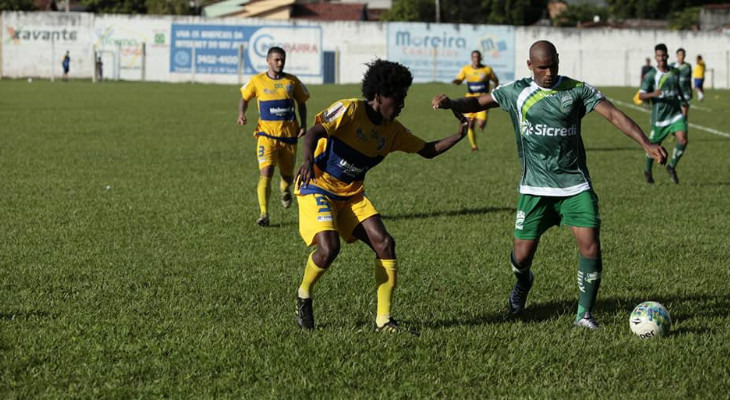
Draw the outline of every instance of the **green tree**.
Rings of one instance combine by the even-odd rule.
[[[395,21],[418,22],[435,22],[435,4],[433,0],[394,0],[391,9],[387,12],[381,15],[381,21]]]
[[[34,4],[33,0],[0,0],[0,10],[5,11],[32,11],[37,9]]]
[[[676,30],[689,30],[696,29],[699,25],[699,18],[701,7],[691,7],[686,9],[672,14],[669,25],[670,28]]]
[[[98,13],[123,14],[146,14],[147,10],[145,0],[82,0],[81,3],[86,6],[88,11]]]

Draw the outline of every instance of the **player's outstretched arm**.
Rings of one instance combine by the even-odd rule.
[[[493,108],[498,107],[498,103],[493,98],[491,94],[487,94],[476,97],[466,97],[453,100],[442,94],[434,97],[432,101],[432,105],[434,109],[452,109],[461,113],[470,113],[477,112]]]
[[[664,166],[667,156],[666,150],[660,144],[652,144],[638,125],[622,111],[614,106],[609,100],[603,100],[593,109],[615,126],[622,132],[640,144],[646,153],[656,161]]]
[[[418,152],[418,154],[425,158],[431,159],[447,151],[462,139],[466,134],[468,130],[468,120],[461,113],[452,110],[453,114],[459,121],[459,129],[457,133],[446,137],[440,140],[426,143],[423,149]]]
[[[304,185],[305,186],[314,179],[314,154],[313,156],[314,150],[319,139],[327,136],[325,129],[321,124],[316,124],[305,133],[302,148],[303,161],[297,173],[295,180],[297,187]]]

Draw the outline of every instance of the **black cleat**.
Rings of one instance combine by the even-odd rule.
[[[525,285],[521,284],[519,280],[516,282],[510,295],[508,301],[509,310],[512,315],[518,315],[522,313],[525,307],[526,302],[528,294],[532,286],[534,279],[532,271],[530,271],[530,277],[529,284]]]
[[[655,182],[651,171],[644,171],[644,175],[645,181],[647,184],[654,184],[654,182]]]
[[[676,172],[675,168],[674,168],[670,166],[668,164],[666,168],[672,182],[676,184],[679,184],[679,180],[677,175]]]
[[[257,219],[256,224],[262,227],[268,227],[270,224],[270,220],[268,215],[262,215]]]
[[[285,190],[287,191],[282,192],[281,199],[281,203],[284,208],[288,208],[291,206],[292,200],[292,195],[290,189]]]
[[[300,328],[310,330],[314,330],[314,320],[313,313],[312,298],[303,299],[297,296],[296,302],[297,308],[297,316],[296,321]]]
[[[599,325],[595,318],[588,312],[586,312],[582,318],[574,322],[574,325],[592,330],[595,330],[599,328]]]
[[[376,326],[376,332],[399,333],[409,333],[416,336],[419,336],[419,332],[415,329],[402,327],[395,319],[391,318],[386,323],[381,326]]]

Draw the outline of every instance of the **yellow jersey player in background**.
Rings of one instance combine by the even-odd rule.
[[[482,55],[480,51],[474,50],[471,54],[471,64],[463,67],[456,78],[451,82],[459,86],[465,79],[467,84],[467,92],[466,97],[477,97],[490,92],[490,82],[493,82],[495,87],[499,86],[499,81],[491,67],[482,64]],[[482,133],[486,126],[489,111],[485,110],[474,113],[465,114],[469,121],[468,136],[472,151],[478,150],[474,128],[477,122]]]
[[[409,69],[400,64],[379,59],[369,64],[362,83],[362,93],[365,99],[339,100],[315,117],[315,123],[303,139],[303,162],[297,174],[297,198],[299,205],[299,231],[306,244],[317,247],[309,256],[302,281],[297,293],[297,324],[304,329],[315,329],[312,305],[312,287],[332,264],[340,250],[340,236],[349,243],[360,240],[371,248],[376,256],[374,273],[377,286],[377,308],[376,331],[397,332],[403,330],[391,316],[391,299],[397,280],[397,268],[394,239],[388,233],[378,212],[364,192],[363,184],[366,173],[377,165],[390,153],[396,151],[416,153],[425,158],[432,158],[448,150],[465,136],[468,122],[461,114],[455,113],[460,122],[458,132],[440,140],[427,143],[413,134],[396,120],[402,109],[413,78]]]
[[[283,72],[286,59],[286,52],[281,47],[273,47],[268,50],[267,57],[268,70],[251,78],[241,89],[242,97],[239,102],[238,126],[247,124],[246,112],[250,101],[255,97],[258,101],[259,119],[253,135],[257,138],[256,151],[260,173],[257,191],[260,210],[260,215],[256,222],[260,226],[268,226],[270,222],[268,204],[271,192],[271,182],[275,166],[279,165],[281,177],[280,187],[282,204],[286,209],[291,205],[292,195],[290,187],[292,183],[298,138],[305,134],[307,111],[305,102],[310,98],[307,88],[296,76]],[[299,115],[299,123],[295,118],[295,102]]]

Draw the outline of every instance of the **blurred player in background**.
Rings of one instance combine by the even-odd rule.
[[[694,84],[695,89],[698,95],[698,101],[702,101],[704,97],[704,91],[703,86],[705,78],[705,74],[706,66],[704,61],[701,55],[698,55],[695,67],[693,72]]]
[[[66,53],[62,61],[62,66],[63,70],[62,81],[67,82],[69,78],[70,62],[70,56],[69,51],[66,51]]]
[[[585,150],[581,136],[581,120],[589,112],[594,110],[643,147],[645,151],[662,164],[666,158],[666,151],[659,145],[650,143],[638,125],[604,97],[602,93],[589,85],[558,74],[559,60],[556,48],[549,41],[538,41],[531,46],[527,65],[534,75],[499,87],[491,93],[476,97],[452,100],[442,94],[433,98],[433,108],[449,108],[461,112],[470,112],[499,107],[511,114],[522,170],[515,224],[513,249],[510,258],[510,265],[517,280],[508,299],[508,309],[514,315],[522,314],[534,279],[531,267],[542,234],[553,225],[567,225],[572,232],[579,248],[578,284],[579,299],[575,325],[590,329],[597,329],[599,325],[592,314],[601,280],[602,258],[599,236],[600,222],[597,197],[588,173]]]
[[[280,187],[282,205],[287,208],[291,205],[292,197],[291,190],[298,138],[304,135],[306,128],[307,109],[305,104],[310,96],[306,87],[296,76],[283,72],[286,60],[286,53],[281,47],[271,47],[267,54],[268,70],[251,78],[241,89],[242,97],[239,102],[238,126],[247,124],[246,112],[250,102],[254,97],[258,100],[259,119],[253,135],[257,138],[256,151],[260,173],[257,189],[260,215],[256,222],[260,226],[264,227],[270,224],[268,205],[271,192],[271,183],[275,165],[279,166],[281,176]],[[295,115],[295,103],[299,116],[299,123]]]
[[[476,97],[490,92],[490,82],[493,82],[495,88],[499,85],[499,81],[491,67],[482,64],[482,55],[480,51],[474,50],[471,54],[471,64],[463,67],[456,78],[451,83],[459,85],[466,79],[467,91],[466,97]],[[478,125],[482,133],[486,126],[488,115],[488,111],[484,110],[474,113],[465,114],[469,121],[468,137],[472,151],[478,150],[475,133],[475,125]]]
[[[651,143],[661,144],[663,140],[671,134],[676,137],[676,144],[671,158],[666,168],[670,178],[675,184],[679,183],[676,171],[676,165],[683,155],[688,142],[687,123],[683,113],[683,107],[688,107],[687,101],[684,97],[680,82],[680,71],[667,65],[668,53],[666,44],[657,44],[655,48],[655,59],[658,66],[648,73],[641,87],[639,96],[642,101],[648,100],[652,103],[651,122],[651,132],[649,138]],[[654,158],[647,153],[644,172],[645,181],[650,184],[654,183],[652,172]]]
[[[438,141],[426,142],[414,135],[396,119],[405,105],[405,99],[413,79],[410,70],[401,64],[378,59],[369,64],[362,81],[362,92],[364,99],[349,99],[337,101],[315,117],[315,124],[306,134],[303,141],[303,162],[298,171],[297,183],[297,198],[299,205],[299,231],[307,246],[316,245],[316,249],[309,256],[297,295],[297,324],[304,329],[314,329],[312,290],[314,285],[333,263],[340,250],[340,236],[349,243],[359,240],[368,245],[375,253],[375,278],[377,285],[377,304],[376,331],[397,332],[404,330],[391,316],[391,298],[397,282],[397,266],[394,240],[387,231],[378,212],[364,192],[364,181],[366,173],[381,162],[389,153],[397,151],[416,153],[425,158],[433,158],[447,151],[466,135],[468,123],[464,116],[454,113],[461,123],[457,132]]]
[[[692,67],[690,63],[685,62],[686,53],[683,48],[679,48],[676,52],[677,61],[671,64],[671,68],[676,68],[679,72],[679,83],[680,89],[684,98],[688,105],[683,105],[681,109],[685,119],[688,119],[689,102],[692,98]]]

